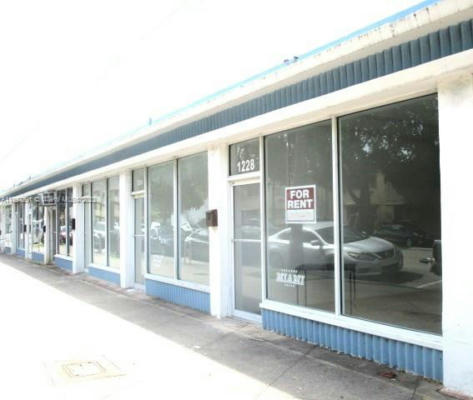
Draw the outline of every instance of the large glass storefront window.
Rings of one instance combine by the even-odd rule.
[[[326,121],[271,135],[265,138],[266,178],[265,182],[266,194],[267,294],[269,299],[329,311],[334,311],[334,243],[331,122]]]
[[[148,248],[148,273],[156,275],[205,285],[209,285],[209,237],[206,222],[206,212],[208,208],[208,182],[207,153],[202,153],[173,161],[153,166],[148,169]],[[178,219],[179,231],[176,230],[176,223]]]
[[[437,95],[431,95],[346,116],[339,119],[343,208],[343,260],[344,314],[408,328],[441,334],[442,274],[440,251],[440,186]],[[433,247],[437,257],[433,258]]]
[[[107,251],[106,246],[107,242],[106,231],[106,212],[107,214],[106,205],[106,180],[92,182],[92,195],[93,199],[92,208],[92,260],[93,264],[101,266],[106,266],[107,262]]]
[[[44,214],[44,206],[40,205],[32,205],[32,222],[31,231],[32,247],[32,251],[38,253],[44,253],[45,232],[44,231],[45,227]]]
[[[17,234],[18,246],[21,250],[25,248],[25,230],[24,228],[26,223],[25,218],[25,204],[24,202],[20,202],[17,206],[18,213],[18,217]]]
[[[174,162],[164,163],[149,168],[148,173],[149,186],[148,184],[149,202],[148,212],[149,218],[149,273],[169,277],[175,277],[175,235],[174,182]]]
[[[82,187],[82,194],[84,205],[84,239],[85,261],[85,265],[87,266],[92,262],[91,255],[92,242],[91,237],[91,188],[90,184],[83,184]]]
[[[208,229],[206,225],[206,212],[208,209],[208,181],[207,152],[195,155],[178,160],[178,208],[180,246],[180,260],[178,277],[183,280],[208,285],[209,283],[209,240]]]
[[[67,248],[67,255],[72,257],[74,244],[73,237],[72,221],[73,217],[73,193],[72,188],[68,188],[67,191],[67,235],[68,239]]]
[[[57,208],[58,230],[58,254],[63,255],[67,255],[67,227],[66,222],[67,224],[66,213],[66,191],[58,191],[57,194]]]
[[[108,179],[108,231],[109,267],[120,268],[120,214],[119,191],[119,177],[117,176]]]
[[[12,231],[12,206],[10,205],[5,207],[5,230],[4,241],[5,247],[7,247],[11,248],[12,244],[12,237],[11,239]]]
[[[85,255],[86,265],[92,264],[96,266],[110,267],[116,269],[120,269],[120,201],[119,176],[109,178],[97,181],[90,184],[82,184],[82,200],[84,204]]]

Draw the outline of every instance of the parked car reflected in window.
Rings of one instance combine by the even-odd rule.
[[[97,250],[98,253],[105,251],[105,241],[106,237],[105,226],[105,222],[103,221],[95,221],[93,227],[93,236],[94,250]]]
[[[209,236],[207,228],[198,228],[193,231],[185,237],[184,242],[183,257],[187,260],[195,260],[199,261],[208,262],[209,260],[209,254],[208,250],[209,242]]]
[[[334,270],[334,247],[333,222],[320,222],[312,225],[298,225],[287,228],[269,237],[268,242],[270,255],[274,263],[280,263],[281,267],[291,265],[298,271],[323,270]],[[385,274],[398,272],[403,268],[403,254],[397,246],[383,239],[358,232],[346,226],[343,231],[344,235],[343,257],[346,271],[358,274]],[[294,259],[301,261],[299,265],[294,265]]]
[[[331,121],[324,121],[271,135],[265,137],[265,166],[266,176],[265,185],[266,211],[267,293],[268,299],[333,312],[335,305],[333,258],[334,251],[333,236],[332,144]],[[315,196],[316,210],[315,221],[328,221],[308,224],[294,224],[287,220],[285,208],[286,188],[301,186],[311,186]]]
[[[103,266],[107,265],[107,228],[106,224],[107,208],[107,193],[106,195],[107,187],[106,180],[92,182],[92,196],[93,200],[92,207],[92,263],[96,265]]]
[[[208,230],[206,223],[206,212],[208,209],[208,180],[207,153],[202,153],[184,158],[178,160],[178,202],[179,234],[180,238],[179,242],[180,254],[178,273],[178,278],[187,281],[207,285],[209,284],[209,253]]]
[[[175,162],[168,162],[148,168],[148,180],[149,206],[148,210],[149,232],[149,273],[172,278],[175,278],[175,261],[175,210],[174,199],[175,186],[174,182],[175,166]]]

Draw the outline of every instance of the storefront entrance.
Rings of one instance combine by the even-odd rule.
[[[260,200],[260,183],[256,182],[250,183],[246,182],[233,185],[233,247],[234,269],[234,314],[244,318],[259,321],[261,312],[259,305],[262,298],[261,294],[262,290],[261,283],[261,223]]]

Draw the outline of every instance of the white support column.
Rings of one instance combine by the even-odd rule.
[[[6,228],[5,219],[5,209],[3,205],[1,206],[0,207],[0,252],[2,252],[4,251],[5,243],[5,226]]]
[[[50,218],[51,207],[47,206],[45,207],[44,208],[44,223],[45,227],[44,240],[44,264],[48,264],[52,262],[51,255],[52,254],[51,247],[52,246],[51,239],[51,229],[53,228],[50,222],[51,216]]]
[[[133,243],[133,200],[131,195],[132,183],[132,175],[131,171],[125,171],[120,173],[119,180],[120,219],[120,287],[125,288],[132,287],[134,284],[134,266]]]
[[[85,257],[84,234],[85,233],[84,226],[84,204],[81,200],[82,193],[81,190],[81,184],[77,183],[72,186],[72,218],[75,218],[75,229],[72,233],[73,246],[71,255],[72,259],[72,270],[73,274],[83,272],[85,268]]]
[[[31,259],[32,257],[32,205],[29,201],[25,203],[25,213],[24,218],[23,225],[26,225],[26,232],[23,226],[18,226],[18,229],[23,230],[24,234],[24,244],[25,258]],[[16,243],[15,247],[18,247],[17,239],[18,235],[14,234],[14,239]],[[18,221],[18,210],[15,214],[15,221]]]
[[[230,257],[231,252],[230,241],[231,238],[229,222],[231,211],[230,197],[230,192],[227,180],[228,176],[228,145],[219,145],[219,146],[209,150],[208,155],[209,210],[214,209],[218,209],[218,227],[209,227],[209,264],[210,286],[210,303],[211,315],[215,316],[219,318],[231,315],[232,311],[232,296],[233,292],[232,283],[232,263]]]
[[[441,188],[442,224],[443,321],[443,342],[444,384],[448,389],[468,395],[473,395],[473,301],[472,290],[473,274],[472,261],[467,252],[471,247],[471,228],[473,224],[473,215],[469,201],[473,198],[473,188],[471,184],[470,174],[473,169],[472,149],[473,145],[473,76],[468,74],[449,81],[439,83],[438,91],[439,101],[439,120]]]
[[[18,229],[23,229],[23,227],[19,227],[18,225],[18,221],[15,203],[11,203],[10,211],[11,231],[11,237],[10,235],[11,241],[11,254],[16,254],[17,247],[18,245],[17,241],[18,235]]]

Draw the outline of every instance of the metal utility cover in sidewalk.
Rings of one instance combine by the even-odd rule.
[[[45,366],[53,383],[54,384],[61,384],[79,382],[120,376],[125,375],[116,365],[104,358],[98,358],[100,359],[86,360],[76,360],[56,361]]]

